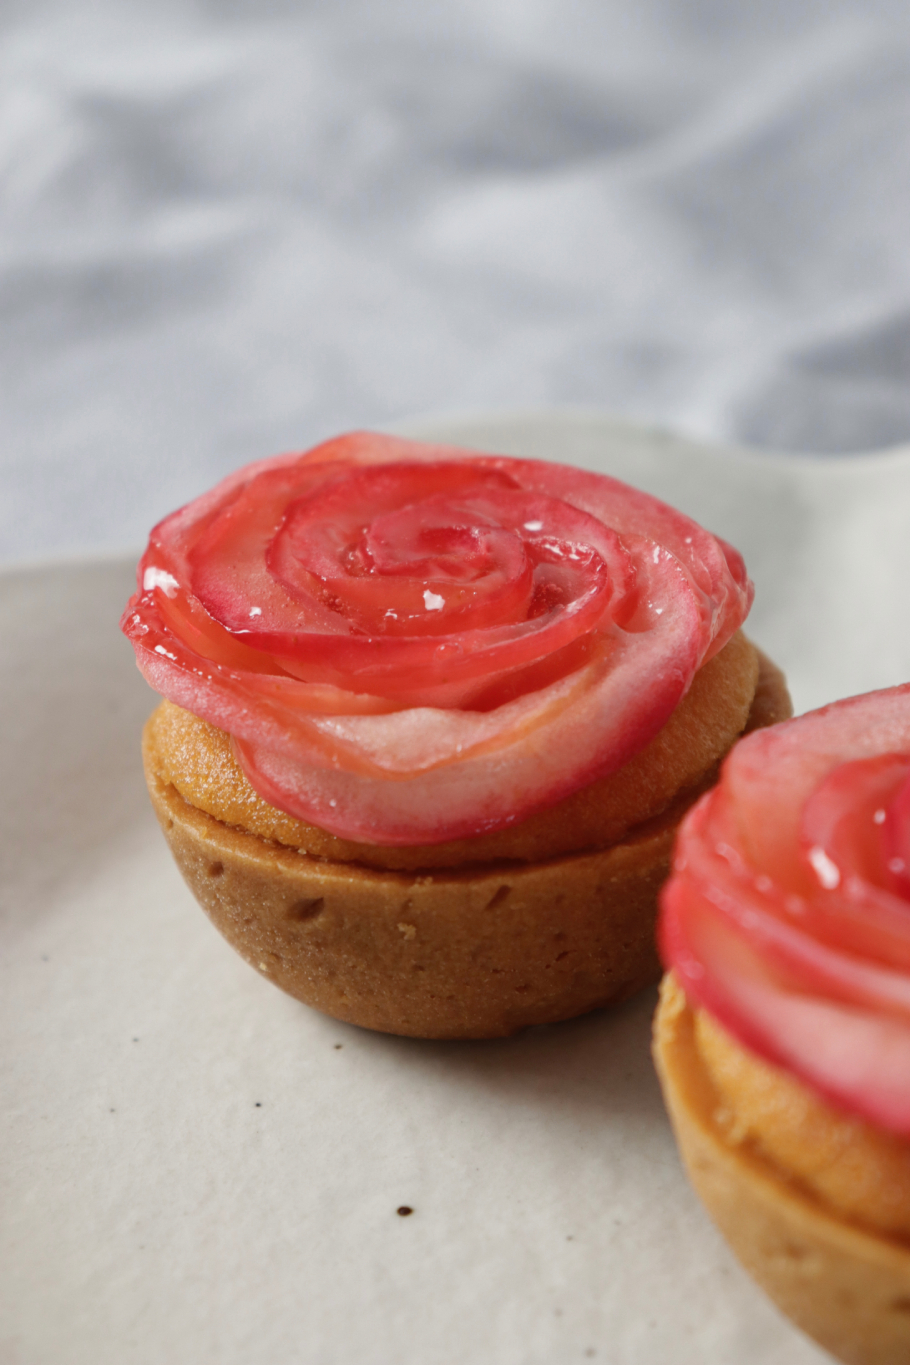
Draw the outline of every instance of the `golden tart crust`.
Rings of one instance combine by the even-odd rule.
[[[693,1185],[738,1258],[787,1316],[846,1365],[905,1365],[910,1358],[910,1143],[836,1111],[795,1079],[754,1058],[702,1011],[691,1008],[672,972],[664,979],[654,1030],[654,1055],[676,1138]]]
[[[730,1145],[747,1145],[838,1215],[878,1233],[910,1239],[910,1142],[831,1106],[793,1076],[763,1061],[740,1045],[708,1012],[695,1010],[694,1044],[719,1101],[713,1118]]]
[[[717,764],[740,730],[790,714],[783,676],[739,634],[697,675],[689,694],[652,745],[625,769],[586,793],[505,832],[428,848],[392,849],[340,840],[272,808],[254,793],[233,758],[228,737],[165,702],[145,726],[143,749],[148,786],[159,821],[185,879],[212,921],[245,959],[290,994],[334,1017],[382,1031],[429,1038],[478,1038],[508,1035],[531,1024],[555,1022],[622,999],[660,977],[654,934],[657,892],[668,873],[673,837],[686,808],[714,778]],[[584,846],[574,827],[589,802]]]

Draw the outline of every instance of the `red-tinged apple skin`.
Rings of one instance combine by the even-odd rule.
[[[910,1139],[910,896],[900,853],[910,839],[910,684],[840,702],[744,739],[726,760],[718,785],[687,815],[679,834],[672,878],[663,891],[659,933],[664,964],[674,970],[688,997],[710,1013],[749,1050],[794,1074],[831,1102],[879,1126]]]
[[[144,675],[164,696],[230,734],[250,783],[269,802],[342,838],[391,845],[434,843],[508,827],[619,768],[654,737],[683,698],[698,668],[727,643],[750,609],[752,590],[739,554],[680,513],[614,479],[543,462],[484,455],[356,432],[313,450],[249,466],[155,527],[139,569],[139,589],[122,619]]]
[[[882,826],[882,836],[886,865],[894,886],[903,897],[910,899],[910,776],[908,776],[888,806]]]
[[[907,755],[887,753],[875,757],[843,763],[829,774],[809,797],[803,810],[801,825],[801,845],[804,856],[824,885],[832,887],[868,884],[883,888],[895,884],[888,862],[892,860],[886,845],[888,833],[888,811],[892,812],[892,822],[901,790],[910,776],[910,759]],[[904,824],[905,816],[896,823]]]

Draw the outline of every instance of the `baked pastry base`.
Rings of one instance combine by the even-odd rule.
[[[469,841],[462,841],[451,866],[393,867],[369,865],[382,849],[343,843],[342,856],[325,855],[320,845],[290,843],[249,828],[201,808],[178,790],[175,768],[197,761],[200,751],[183,743],[202,722],[172,724],[174,708],[164,702],[146,724],[143,743],[146,778],[154,807],[180,871],[213,923],[245,959],[289,994],[334,1017],[380,1031],[427,1038],[488,1038],[508,1035],[530,1025],[560,1021],[620,1001],[659,978],[661,969],[653,940],[658,891],[668,874],[673,839],[682,814],[716,777],[716,764],[738,733],[733,728],[680,790],[678,779],[654,813],[607,844],[543,853],[533,861],[501,856],[493,860],[485,837],[478,838],[478,861],[468,860]],[[736,727],[749,729],[789,715],[789,698],[781,672],[739,636],[710,663],[679,710],[691,716],[708,707],[711,692],[733,658],[733,680],[747,667],[750,681]],[[282,835],[288,819],[250,791],[257,818],[273,817]],[[218,733],[205,726],[201,754],[206,755]],[[676,720],[683,742],[691,739],[685,720]],[[705,728],[701,722],[687,726],[698,737]],[[309,840],[314,832],[301,826],[297,832]],[[234,777],[249,786],[234,765]]]
[[[653,930],[656,894],[667,873],[679,812],[672,812],[615,849],[530,865],[513,864],[421,875],[372,869],[310,857],[225,825],[185,802],[175,789],[150,775],[150,796],[176,862],[197,900],[223,935],[249,963],[287,992],[333,1017],[380,1031],[426,1038],[487,1038],[508,1035],[531,1024],[558,1021],[624,999],[660,975]]]
[[[700,1057],[695,1041],[695,1015],[672,973],[664,979],[654,1030],[654,1055],[674,1130],[691,1182],[740,1261],[788,1317],[835,1356],[849,1365],[906,1365],[910,1358],[910,1243],[861,1228],[841,1218],[747,1145],[730,1145],[715,1118],[719,1100]]]

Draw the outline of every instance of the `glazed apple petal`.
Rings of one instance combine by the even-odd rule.
[[[140,587],[123,620],[144,673],[165,695],[231,733],[255,787],[273,803],[342,834],[372,842],[429,842],[506,826],[618,766],[650,739],[682,697],[699,665],[728,639],[747,612],[752,592],[738,556],[686,517],[612,479],[560,467],[355,432],[300,455],[288,455],[247,467],[156,526],[140,568]]]
[[[444,633],[450,617],[478,616],[466,626],[520,619],[518,602],[529,597],[531,572],[521,538],[510,533],[496,514],[504,497],[515,488],[514,482],[495,470],[487,474],[462,461],[439,465],[402,464],[355,470],[290,506],[269,550],[269,567],[293,598],[305,601],[314,591],[323,593],[334,609],[358,628],[374,634],[404,633],[409,625],[417,632]],[[476,507],[478,493],[493,494],[491,517]],[[497,601],[504,598],[500,612],[496,612]]]
[[[688,997],[705,1008],[754,1053],[798,1076],[836,1105],[903,1135],[910,1137],[910,1023],[899,1017],[837,1002],[806,992],[781,979],[730,926],[709,912],[683,881],[665,887],[660,933],[664,960],[672,962]]]
[[[320,743],[312,722],[316,716],[336,714],[374,714],[388,710],[392,704],[385,699],[319,684],[307,684],[275,671],[253,670],[215,662],[192,649],[181,636],[171,630],[147,595],[138,604],[135,598],[125,612],[120,625],[133,645],[141,673],[156,691],[228,733],[249,733],[261,739],[266,734],[272,744]],[[144,606],[143,612],[135,610],[136,605]]]
[[[748,861],[783,885],[810,893],[818,881],[805,860],[800,836],[802,811],[811,794],[834,767],[854,759],[874,758],[883,753],[910,753],[910,683],[898,687],[837,702],[800,718],[798,728],[791,722],[755,732],[737,745],[724,766],[720,783],[735,813],[741,849]]]
[[[767,874],[759,874],[747,864],[736,845],[736,830],[718,788],[705,796],[690,813],[679,831],[673,869],[699,895],[721,909],[729,908],[733,919],[740,917],[742,934],[747,938],[761,930],[765,915],[771,915],[812,942],[851,956],[905,972],[910,968],[910,915],[907,903],[887,890],[851,876],[829,891],[819,887],[808,897],[776,884]]]
[[[232,633],[290,663],[307,678],[340,684],[355,673],[365,688],[393,698],[436,686],[443,677],[466,680],[522,666],[594,628],[609,606],[620,618],[631,589],[629,557],[614,532],[558,500],[525,494],[501,473],[461,463],[399,466],[343,472],[292,503],[278,524],[281,470],[254,506],[253,489],[234,500],[193,549],[193,588],[208,612]],[[395,557],[390,546],[396,529],[400,533]],[[441,637],[428,649],[427,636]]]
[[[489,712],[451,710],[443,713],[427,708],[415,708],[378,717],[338,717],[318,722],[319,729],[334,739],[340,766],[362,770],[367,762],[377,775],[408,777],[444,764],[490,754],[493,750],[517,743],[524,734],[541,730],[551,715],[570,706],[580,715],[586,706],[585,693],[613,689],[591,704],[590,767],[603,773],[620,765],[609,756],[599,756],[622,746],[622,733],[631,713],[642,709],[634,694],[634,672],[651,675],[646,705],[665,719],[680,699],[694,673],[701,646],[698,610],[687,579],[672,558],[650,559],[641,566],[640,587],[655,620],[650,629],[635,633],[616,627],[601,642],[595,660],[565,678]],[[673,700],[661,701],[662,693]]]
[[[722,862],[707,870],[709,879],[702,881],[697,874],[687,873],[683,878],[691,893],[690,914],[703,920],[721,919],[775,975],[793,988],[831,999],[902,1016],[910,1024],[910,978],[905,970],[895,969],[848,951],[809,930],[797,908],[790,915],[780,913],[780,904],[727,876]]]
[[[801,841],[804,855],[823,888],[832,890],[850,880],[884,884],[888,879],[888,855],[885,849],[885,825],[888,811],[893,808],[895,798],[910,776],[910,756],[889,753],[870,758],[845,762],[832,769],[807,799],[801,815]]]
[[[747,615],[755,592],[738,551],[674,508],[649,495],[609,477],[545,462],[509,461],[522,467],[515,471],[523,486],[558,496],[615,529],[619,535],[648,537],[667,549],[681,562],[697,590],[709,641],[706,659],[722,648]]]
[[[688,993],[718,1018],[744,1045],[791,1071],[841,1106],[902,1133],[910,1133],[910,901],[898,873],[895,833],[905,834],[910,773],[910,684],[838,703],[745,738],[726,760],[718,786],[693,809],[681,826],[672,879],[663,891],[660,935],[665,961],[678,972]]]
[[[328,671],[323,680],[297,676],[292,660],[280,660],[254,649],[223,630],[196,601],[177,589],[170,596],[159,588],[133,597],[120,625],[133,644],[140,667],[150,684],[177,703],[224,729],[256,730],[256,711],[248,704],[279,692],[288,699],[286,727],[294,734],[309,728],[308,715],[354,715],[394,711],[417,703],[443,709],[492,709],[510,699],[547,686],[588,663],[598,643],[587,636],[559,644],[566,623],[555,621],[549,633],[555,647],[542,658],[509,666],[507,662],[485,674],[479,667],[458,668],[465,655],[461,644],[453,656],[444,651],[431,683],[405,685],[393,701],[374,692],[352,691],[331,681],[332,677],[355,677],[360,688],[371,682],[367,669],[347,673]],[[191,709],[188,702],[198,687],[200,701]],[[228,715],[235,717],[230,726],[225,722]],[[220,695],[216,706],[213,689]]]
[[[228,631],[256,645],[258,636],[265,632],[302,631],[319,627],[325,630],[346,630],[350,627],[313,594],[307,602],[289,601],[287,592],[270,571],[267,558],[270,545],[280,529],[289,502],[301,496],[311,483],[325,481],[325,469],[289,466],[270,471],[247,484],[209,523],[186,553],[190,571],[189,588],[211,616]]]
[[[466,631],[460,634],[437,636],[430,630],[423,636],[317,635],[313,633],[282,641],[261,632],[255,637],[259,649],[271,649],[273,656],[306,679],[332,681],[340,685],[354,676],[368,690],[411,705],[419,704],[420,696],[445,683],[469,684],[479,679],[490,681],[504,673],[524,668],[609,624],[611,585],[597,569],[569,605],[512,626]]]
[[[683,574],[677,569],[675,609],[670,610],[670,594],[652,586],[652,602],[665,607],[654,629],[637,633],[617,632],[600,660],[551,688],[491,713],[458,713],[437,721],[429,710],[319,723],[319,730],[333,734],[336,766],[325,766],[314,751],[280,749],[244,740],[236,751],[253,786],[275,805],[348,839],[403,845],[436,842],[510,825],[555,802],[582,785],[617,769],[654,736],[679,702],[696,667],[701,644],[699,610]]]
[[[910,898],[910,775],[893,795],[885,811],[882,826],[883,851],[886,861],[886,866],[893,885],[905,897]]]

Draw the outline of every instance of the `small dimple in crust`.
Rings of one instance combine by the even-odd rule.
[[[486,907],[488,911],[492,911],[501,905],[508,898],[511,893],[511,887],[505,884],[500,886]]]
[[[300,922],[315,919],[324,909],[325,897],[313,897],[311,898],[301,898],[294,901],[288,908],[287,915],[288,919]]]

